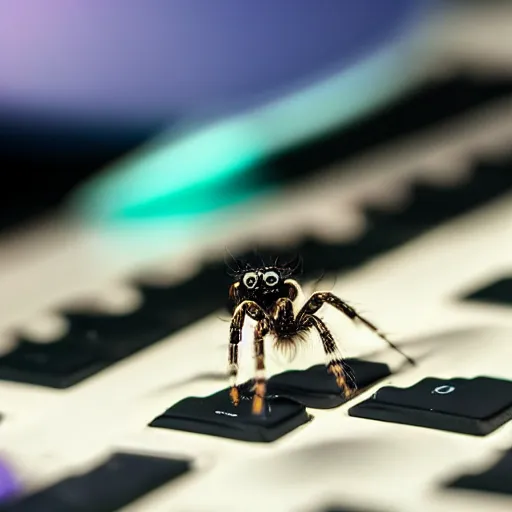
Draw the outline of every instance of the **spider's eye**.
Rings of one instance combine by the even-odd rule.
[[[254,272],[249,272],[244,275],[243,280],[244,285],[249,289],[251,289],[255,287],[258,279],[257,274]]]
[[[268,286],[273,286],[277,284],[279,280],[279,275],[274,271],[269,271],[265,273],[263,277],[265,282]]]

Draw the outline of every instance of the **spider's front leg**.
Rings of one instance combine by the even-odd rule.
[[[303,315],[300,319],[299,328],[304,329],[309,329],[313,328],[317,330],[323,345],[324,351],[328,359],[327,366],[327,371],[333,374],[336,380],[337,385],[342,391],[346,399],[356,391],[356,384],[352,376],[348,372],[336,344],[334,338],[324,322],[315,315]]]
[[[347,316],[353,321],[358,320],[382,339],[393,349],[402,355],[412,365],[416,365],[415,361],[404,353],[385,336],[385,334],[380,331],[378,327],[363,317],[349,305],[331,292],[317,292],[312,294],[310,298],[306,302],[297,316],[299,323],[305,315],[314,315],[324,304],[328,304]]]
[[[262,414],[266,389],[265,364],[264,359],[264,339],[269,331],[268,321],[265,318],[257,323],[254,333],[254,352],[256,367],[254,393],[252,407],[252,414]]]
[[[266,318],[266,313],[256,302],[247,300],[238,305],[233,315],[230,328],[230,337],[228,359],[228,371],[231,383],[230,395],[232,403],[236,406],[239,402],[239,393],[236,381],[239,367],[238,362],[238,346],[241,340],[243,326],[246,314],[259,323]]]

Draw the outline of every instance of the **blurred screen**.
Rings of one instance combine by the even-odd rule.
[[[99,180],[88,186],[79,198],[86,211],[108,217],[128,207],[177,193],[190,192],[190,188],[234,176],[270,155],[353,120],[400,93],[412,78],[409,64],[415,60],[417,35],[428,14],[440,3],[426,0],[321,0],[314,2],[276,2],[264,0],[254,4],[232,0],[206,1],[80,0],[72,3],[64,0],[4,0],[0,5],[0,155],[14,180],[4,202],[16,210],[53,204],[91,175],[101,174]],[[148,148],[128,159],[117,159],[157,135]],[[26,183],[32,183],[38,194],[32,198]]]

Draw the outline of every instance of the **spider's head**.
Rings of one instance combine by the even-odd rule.
[[[297,294],[295,286],[288,281],[297,270],[297,266],[280,266],[275,265],[271,266],[252,267],[247,266],[235,275],[235,280],[230,289],[230,296],[235,303],[238,304],[246,300],[251,300],[257,303],[266,310],[270,309],[276,300],[283,297],[287,297],[294,300]]]

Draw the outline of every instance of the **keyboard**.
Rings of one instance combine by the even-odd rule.
[[[512,100],[506,89],[482,102],[476,102],[428,126],[341,161],[281,189],[191,223],[162,222],[119,229],[90,226],[65,217],[52,217],[5,237],[0,251],[2,303],[0,310],[0,511],[258,511],[262,509],[287,512],[380,511],[509,511],[512,504],[512,264]],[[301,254],[305,298],[316,290],[332,291],[381,328],[397,346],[416,361],[414,367],[370,331],[326,307],[319,312],[333,332],[359,391],[347,401],[325,369],[321,342],[312,334],[291,362],[267,346],[268,397],[263,418],[250,415],[251,380],[254,374],[250,323],[241,341],[239,382],[243,398],[237,409],[230,404],[227,370],[230,317],[225,249],[240,257]]]

